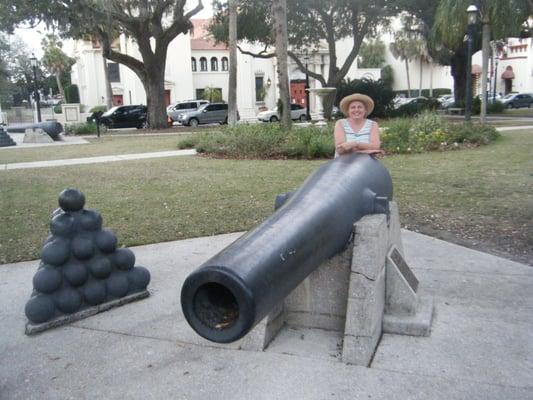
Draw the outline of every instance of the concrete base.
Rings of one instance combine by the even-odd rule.
[[[418,305],[415,313],[409,314],[391,314],[385,313],[383,319],[383,332],[385,333],[415,336],[429,336],[431,331],[431,326],[433,315],[434,306],[433,302],[433,298],[427,296],[418,297]]]
[[[65,315],[44,323],[38,324],[33,324],[30,322],[26,323],[25,331],[26,335],[32,335],[53,328],[74,322],[114,308],[126,304],[148,297],[151,294],[146,290],[141,292],[136,293],[96,306],[88,308],[73,314]]]
[[[23,143],[52,143],[54,142],[52,138],[46,133],[41,129],[26,129],[23,141]]]

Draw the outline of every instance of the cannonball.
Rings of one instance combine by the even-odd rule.
[[[25,309],[25,313],[27,317],[31,322],[36,324],[43,323],[47,321],[53,317],[55,313],[55,306],[52,300],[49,296],[45,295],[38,295],[31,298],[26,304]]]
[[[80,259],[88,259],[94,255],[94,246],[92,237],[85,235],[78,235],[73,239],[71,247],[72,252],[74,256]]]
[[[74,232],[74,218],[70,214],[66,213],[62,213],[57,215],[53,217],[50,223],[50,230],[53,235],[64,237],[70,237]]]
[[[53,265],[57,266],[61,265],[66,262],[69,257],[70,253],[69,248],[69,242],[65,240],[61,240],[57,238],[44,245],[41,254],[41,258],[44,263]]]
[[[60,193],[58,201],[61,208],[65,211],[78,211],[84,208],[85,201],[85,197],[83,193],[77,189],[68,188],[64,190]]]
[[[84,265],[78,261],[72,260],[64,265],[62,268],[64,277],[71,285],[75,286],[79,286],[83,284],[87,281],[88,277],[88,272]]]
[[[48,266],[39,269],[33,278],[33,285],[35,289],[39,292],[44,293],[51,293],[58,289],[61,284],[62,280],[61,274],[58,269]]]
[[[99,250],[105,253],[112,253],[116,248],[118,240],[114,233],[108,229],[103,229],[97,233],[95,237],[96,246],[97,246]]]
[[[86,230],[91,231],[100,230],[102,227],[102,216],[98,211],[91,209],[81,211],[80,218],[81,227]]]
[[[127,272],[128,280],[130,284],[130,291],[140,291],[146,289],[150,281],[150,272],[145,268],[141,266],[137,266]]]
[[[117,272],[113,274],[106,280],[106,284],[107,290],[110,295],[118,298],[122,297],[126,295],[129,289],[129,284],[128,279],[124,273]]]
[[[73,313],[77,311],[80,307],[82,303],[82,297],[80,293],[76,290],[69,287],[65,287],[60,290],[54,294],[55,301],[58,309],[64,313]]]
[[[130,249],[126,248],[120,248],[115,251],[112,256],[115,263],[116,267],[122,270],[128,270],[134,267],[135,261],[135,255]]]
[[[109,259],[105,257],[96,257],[88,262],[88,266],[89,270],[94,277],[100,279],[105,279],[111,274],[112,270],[112,265]]]
[[[105,301],[106,295],[106,287],[104,283],[100,281],[90,281],[87,285],[83,287],[83,294],[86,302],[92,305],[96,305],[100,304]]]

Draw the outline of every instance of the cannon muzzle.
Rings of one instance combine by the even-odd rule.
[[[354,223],[365,215],[388,211],[388,203],[392,198],[392,181],[389,173],[379,161],[366,154],[353,154],[342,156],[326,163],[308,177],[302,186],[270,217],[203,264],[185,280],[180,294],[183,312],[188,322],[197,333],[210,341],[228,343],[242,338],[313,271],[323,262],[343,250],[350,239]]]

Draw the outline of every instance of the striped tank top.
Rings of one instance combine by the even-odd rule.
[[[357,132],[354,131],[346,119],[345,118],[342,122],[343,129],[345,133],[346,141],[347,142],[370,143],[370,135],[372,127],[374,122],[370,119],[366,119],[364,126]]]

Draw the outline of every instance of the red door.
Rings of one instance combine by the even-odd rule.
[[[165,106],[166,106],[170,105],[170,90],[165,90]]]
[[[296,103],[304,107],[306,107],[305,81],[297,80],[295,80],[290,82],[291,103]]]
[[[121,95],[113,95],[112,100],[113,107],[114,106],[119,106],[123,105],[123,96]]]

